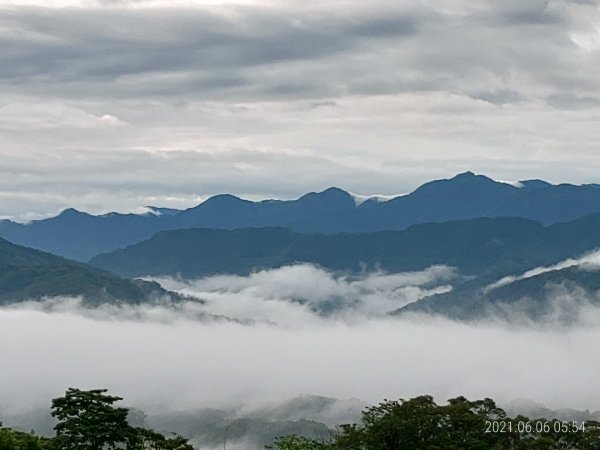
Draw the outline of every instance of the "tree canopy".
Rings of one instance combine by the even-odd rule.
[[[384,401],[363,411],[360,423],[341,426],[330,442],[320,442],[295,436],[283,437],[267,448],[271,450],[524,450],[532,449],[560,450],[600,450],[600,423],[589,421],[584,424],[563,422],[552,419],[538,419],[532,420],[522,416],[511,418],[490,399],[470,401],[463,397],[451,398],[446,405],[437,405],[431,396],[420,396],[408,400]]]
[[[52,400],[52,416],[56,417],[59,421],[55,427],[56,435],[53,441],[55,448],[62,450],[97,450],[104,449],[151,450],[194,450],[187,440],[180,436],[169,438],[155,431],[131,426],[127,420],[129,409],[122,407],[117,407],[113,404],[123,399],[120,397],[108,395],[106,389],[82,390],[69,387],[64,396]]]
[[[531,450],[600,450],[600,423],[594,421],[580,422],[563,422],[553,419],[532,419],[522,416],[511,418],[489,398],[471,401],[463,397],[451,398],[446,404],[438,405],[431,396],[425,395],[406,400],[387,400],[363,410],[360,423],[341,425],[331,438],[319,440],[294,435],[280,437],[264,448],[268,450]],[[188,440],[181,436],[167,437],[156,431],[131,425],[127,419],[129,409],[115,405],[122,398],[108,394],[106,389],[84,390],[69,388],[64,396],[52,400],[52,415],[58,419],[55,438],[46,438],[0,426],[0,450],[106,450],[113,449],[136,450],[195,450]]]

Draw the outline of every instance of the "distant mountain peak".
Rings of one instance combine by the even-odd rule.
[[[64,210],[56,217],[66,217],[85,216],[89,216],[89,214],[78,210],[74,208],[68,208]]]
[[[455,179],[460,179],[477,177],[478,175],[471,171],[467,171],[458,174],[453,177]]]
[[[456,191],[456,188],[463,191],[469,191],[475,194],[479,194],[478,187],[488,187],[494,189],[498,188],[503,189],[514,189],[514,187],[504,183],[498,182],[484,175],[478,175],[470,171],[458,174],[451,178],[434,180],[426,183],[422,185],[412,192],[409,196],[416,195],[445,195],[451,190]]]
[[[311,192],[306,194],[301,197],[300,198],[300,199],[304,197],[310,196],[333,197],[337,196],[341,197],[345,197],[350,196],[350,194],[344,190],[340,188],[336,187],[331,187],[319,192]]]
[[[334,187],[330,187],[319,193],[322,194],[339,194],[348,195],[348,192],[340,188],[333,186]]]
[[[172,208],[161,207],[151,206],[146,206],[144,207],[148,210],[148,214],[151,214],[157,216],[172,216],[177,214],[181,212],[181,210]]]
[[[354,208],[356,205],[355,201],[351,194],[337,187],[331,187],[320,192],[313,192],[306,194],[299,198],[296,202],[302,204],[318,205],[325,208],[332,208],[339,209]]]
[[[220,200],[235,200],[235,201],[239,200],[243,200],[243,199],[235,195],[227,193],[222,193],[224,194],[219,194],[212,196],[205,200],[205,202],[208,201],[217,199]]]
[[[239,197],[232,194],[218,194],[208,198],[204,201],[195,207],[191,208],[192,209],[196,208],[200,206],[215,205],[224,205],[222,206],[237,204],[250,203],[254,203],[249,200],[243,199]]]
[[[428,182],[409,193],[391,196],[357,195],[334,186],[293,199],[266,200],[258,201],[244,199],[230,194],[215,195],[195,206],[180,212],[174,209],[149,206],[144,214],[111,213],[107,215],[93,215],[70,208],[65,210],[55,217],[23,223],[0,221],[0,236],[18,244],[51,252],[82,261],[86,261],[96,254],[124,247],[148,238],[158,231],[169,229],[192,228],[235,229],[249,227],[280,226],[300,232],[320,233],[363,232],[405,229],[415,224],[486,217],[520,217],[548,224],[572,221],[600,211],[600,184],[578,185],[567,184],[555,185],[542,180],[531,179],[517,182],[495,180],[472,171],[466,171],[453,176]]]
[[[537,179],[531,179],[529,180],[523,180],[519,182],[522,186],[528,189],[542,189],[552,186],[554,185],[550,183],[543,180]]]
[[[484,175],[479,174],[475,174],[475,173],[471,171],[460,173],[446,181],[462,181],[460,182],[482,181],[495,183],[499,182]]]

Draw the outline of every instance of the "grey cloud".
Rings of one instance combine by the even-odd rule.
[[[349,35],[356,35],[370,37],[390,37],[409,36],[418,32],[415,17],[407,17],[400,15],[392,15],[386,17],[362,18],[355,23],[345,27]]]
[[[515,91],[511,90],[502,90],[491,91],[480,91],[467,94],[472,98],[499,105],[510,103],[516,103],[524,100],[521,94]]]
[[[3,35],[4,46],[10,50],[2,54],[3,78],[22,84],[26,79],[65,82],[84,79],[91,82],[117,79],[124,76],[146,73],[173,73],[190,70],[202,72],[231,69],[251,68],[258,65],[275,64],[298,60],[316,60],[359,46],[361,35],[396,34],[409,34],[414,32],[413,20],[402,17],[384,20],[376,18],[366,23],[353,23],[333,17],[301,17],[297,19],[269,11],[241,8],[229,16],[195,9],[167,11],[157,15],[152,11],[95,10],[89,13],[77,10],[51,11],[24,8],[16,11],[5,11],[1,18],[11,32]]]
[[[562,12],[553,6],[562,4],[562,1],[544,0],[535,0],[524,2],[510,0],[502,2],[496,2],[493,8],[493,13],[489,14],[497,24],[506,25],[547,25],[560,24],[565,22],[566,18]]]
[[[379,12],[358,10],[343,14],[330,9],[318,12],[254,7],[228,7],[219,13],[200,9],[169,8],[157,14],[151,9],[72,9],[48,11],[42,8],[22,8],[3,11],[0,15],[8,30],[2,37],[6,51],[0,54],[0,75],[12,90],[64,96],[101,97],[188,96],[207,99],[239,98],[247,100],[332,97],[406,92],[424,90],[459,92],[468,84],[479,90],[492,90],[484,83],[495,82],[497,91],[515,91],[519,87],[506,85],[501,78],[515,70],[561,87],[587,84],[588,89],[598,84],[568,70],[565,59],[574,46],[569,37],[570,22],[549,21],[544,30],[520,29],[514,21],[533,21],[536,15],[569,14],[558,7],[549,7],[542,1],[528,3],[516,2],[495,6],[459,19],[422,8],[400,10],[385,6]],[[489,36],[489,19],[499,20],[506,16],[518,18],[500,22],[494,39]]]
[[[116,209],[122,211],[138,211],[141,205],[155,204],[184,208],[193,206],[208,196],[220,193],[225,190],[244,197],[255,198],[274,197],[293,198],[304,193],[305,186],[313,186],[317,191],[333,185],[345,185],[349,179],[370,178],[373,171],[351,167],[344,167],[326,158],[308,154],[283,154],[239,149],[215,152],[175,151],[156,153],[123,150],[114,153],[98,154],[93,150],[68,152],[68,157],[61,157],[61,153],[45,152],[43,164],[31,165],[28,157],[6,158],[0,168],[0,196],[3,200],[0,216],[15,218],[19,220],[30,219],[29,212],[42,212],[54,214],[68,206],[97,213]],[[385,177],[390,185],[395,177],[391,174]],[[109,200],[119,196],[119,206]]]
[[[547,97],[546,101],[551,105],[558,108],[573,109],[587,109],[600,107],[600,98],[589,96],[579,96],[575,94],[564,92],[566,93],[561,93],[553,94]]]
[[[554,181],[596,181],[592,168],[597,161],[597,126],[591,114],[600,82],[594,75],[600,62],[594,21],[600,13],[592,2],[469,2],[444,0],[437,8],[425,3],[384,1],[376,7],[364,2],[285,2],[275,6],[259,2],[253,6],[185,7],[126,6],[128,2],[111,2],[76,8],[0,7],[0,118],[3,210],[0,215],[22,217],[32,213],[47,214],[71,205],[90,210],[135,210],[152,198],[178,198],[171,206],[190,206],[198,197],[226,191],[241,195],[289,197],[335,184],[363,194],[407,192],[430,178],[452,176],[454,171],[475,170],[503,179],[550,177]],[[35,195],[46,200],[35,206]],[[564,173],[565,159],[572,169]]]
[[[2,77],[13,84],[32,87],[66,95],[69,90],[79,95],[150,95],[158,93],[209,95],[213,92],[223,96],[223,88],[232,88],[232,94],[248,98],[253,96],[282,97],[294,92],[301,96],[322,95],[336,96],[345,93],[369,93],[373,90],[356,79],[372,78],[371,86],[382,86],[385,92],[394,93],[413,89],[409,76],[412,71],[429,90],[453,90],[456,82],[467,82],[481,70],[500,72],[515,69],[534,73],[544,65],[551,74],[562,61],[548,52],[522,44],[525,36],[545,39],[552,52],[568,52],[567,23],[550,22],[546,32],[524,30],[513,36],[509,21],[497,32],[504,35],[502,41],[486,37],[489,16],[497,19],[509,14],[525,18],[546,13],[545,2],[533,2],[524,8],[521,3],[492,8],[484,14],[468,16],[458,20],[431,10],[398,11],[385,6],[380,13],[360,11],[343,15],[330,11],[315,14],[265,8],[231,7],[220,14],[199,9],[173,8],[156,14],[151,10],[100,9],[47,11],[40,8],[24,8],[3,12],[2,19],[11,31],[3,36],[6,51],[2,53]],[[297,83],[272,89],[266,88],[291,77]],[[374,68],[370,63],[371,55],[380,60]],[[533,67],[531,57],[540,60]],[[486,51],[486,43],[495,46]],[[395,80],[386,86],[386,79]]]
[[[300,152],[255,151],[248,149],[225,150],[212,152],[174,151],[155,153],[133,150],[121,150],[115,153],[89,149],[57,152],[45,151],[37,154],[4,156],[0,169],[0,218],[9,218],[24,221],[56,214],[69,206],[93,213],[103,213],[115,210],[141,212],[142,205],[153,205],[183,208],[194,206],[211,195],[226,192],[252,199],[277,198],[295,198],[309,191],[317,191],[336,186],[358,193],[400,194],[412,191],[416,186],[433,178],[445,178],[472,168],[499,179],[530,179],[539,174],[540,163],[534,160],[528,161],[507,158],[500,163],[481,159],[448,159],[441,165],[437,159],[423,160],[407,160],[400,157],[390,161],[386,167],[371,167],[338,162],[323,155]],[[546,162],[543,167],[549,181],[565,182],[564,161]],[[594,178],[598,159],[590,159],[584,164],[588,171],[572,172],[572,181],[579,182]],[[32,165],[32,160],[41,161]]]

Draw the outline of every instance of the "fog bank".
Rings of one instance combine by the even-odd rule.
[[[374,272],[353,275],[334,273],[310,264],[304,263],[256,272],[247,276],[219,275],[196,280],[188,280],[166,277],[153,279],[167,289],[200,299],[205,302],[204,309],[213,314],[219,314],[242,320],[266,320],[285,326],[302,326],[334,320],[356,323],[385,315],[389,312],[427,296],[451,291],[451,285],[458,277],[454,268],[441,265],[435,265],[421,271],[396,273]]]
[[[600,309],[593,307],[584,292],[552,290],[553,300],[558,306],[576,305],[578,315],[567,327],[552,319],[540,323],[493,320],[468,324],[425,315],[385,316],[387,311],[436,292],[450,289],[457,276],[453,269],[437,265],[420,272],[395,274],[373,273],[350,277],[303,264],[241,276],[219,276],[198,280],[161,279],[162,285],[199,299],[178,304],[148,305],[107,305],[94,309],[83,308],[80,299],[59,298],[38,302],[28,302],[0,308],[0,419],[38,408],[48,409],[51,398],[62,395],[67,387],[104,388],[125,398],[126,403],[152,415],[210,408],[251,411],[306,394],[376,403],[385,398],[406,398],[431,393],[439,403],[459,395],[475,398],[492,397],[501,405],[518,398],[530,398],[551,408],[600,409],[600,394],[595,385],[600,373],[600,360],[594,357],[600,344]]]
[[[126,398],[128,403],[150,412],[261,403],[286,399],[305,393],[342,398],[356,398],[373,403],[385,398],[409,397],[425,393],[433,394],[440,401],[459,395],[474,397],[490,396],[501,402],[521,397],[533,398],[553,408],[566,406],[583,409],[599,409],[600,393],[596,388],[600,367],[600,361],[593,357],[600,342],[600,326],[553,330],[544,329],[509,329],[497,324],[472,326],[440,319],[415,317],[398,320],[372,320],[352,325],[335,321],[296,328],[260,324],[251,326],[226,322],[202,322],[188,319],[183,313],[176,322],[163,323],[146,320],[100,320],[67,311],[53,312],[25,309],[1,309],[0,314],[0,359],[4,362],[0,375],[0,394],[2,410],[21,411],[30,407],[48,405],[52,397],[61,395],[69,385],[84,388],[105,387]]]

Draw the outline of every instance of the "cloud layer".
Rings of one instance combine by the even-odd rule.
[[[594,386],[600,369],[598,361],[589,356],[600,341],[599,327],[586,327],[568,332],[530,329],[510,330],[500,326],[469,326],[442,320],[371,321],[355,326],[333,323],[300,329],[283,328],[265,325],[247,326],[228,323],[207,324],[182,318],[175,324],[132,321],[99,321],[73,313],[50,313],[27,310],[1,310],[0,315],[1,359],[10,362],[0,376],[2,408],[14,413],[32,406],[48,406],[51,397],[59,395],[69,386],[106,387],[128,399],[128,403],[153,411],[236,405],[281,400],[307,393],[376,402],[384,398],[408,397],[428,392],[443,400],[459,394],[474,397],[491,396],[503,402],[520,397],[533,398],[551,407],[567,406],[593,410],[598,408],[600,398]]]
[[[448,269],[434,268],[414,274],[377,274],[357,280],[337,278],[305,265],[256,274],[249,277],[215,277],[181,285],[186,291],[207,298],[207,304],[190,303],[175,307],[158,306],[106,307],[94,310],[83,309],[78,301],[65,299],[44,304],[32,303],[0,308],[0,360],[8,362],[0,373],[0,412],[17,414],[33,407],[47,407],[52,397],[60,395],[69,385],[84,388],[105,387],[126,398],[128,403],[151,413],[215,407],[252,408],[306,394],[321,395],[344,399],[357,398],[372,404],[384,398],[405,398],[429,392],[440,401],[459,395],[477,398],[489,396],[503,403],[516,398],[532,398],[552,408],[566,407],[599,410],[600,395],[595,388],[600,369],[598,360],[590,357],[600,343],[600,310],[582,304],[582,320],[565,328],[554,323],[511,325],[499,320],[469,324],[424,316],[404,316],[399,319],[380,318],[375,314],[399,301],[406,301],[406,287],[425,289],[439,284],[449,277]],[[313,308],[338,295],[355,300],[338,315],[324,316]],[[242,319],[254,319],[253,323],[205,319],[204,312],[223,313]],[[576,301],[578,292],[557,293],[557,302],[568,297]]]
[[[260,271],[247,276],[220,275],[197,280],[179,280],[171,278],[159,278],[155,280],[167,289],[204,300],[203,309],[208,312],[241,320],[265,320],[282,326],[300,326],[332,320],[355,322],[383,316],[389,312],[427,296],[450,291],[453,279],[457,276],[454,269],[446,266],[433,266],[423,271],[391,274],[381,272],[367,273],[350,278],[342,274],[338,275],[309,264],[298,264],[277,269]]]
[[[460,0],[436,2],[382,1],[374,5],[352,1],[219,2],[215,1],[63,1],[58,8],[32,1],[0,1],[0,87],[4,93],[0,106],[1,157],[0,197],[4,200],[0,215],[26,217],[28,213],[47,214],[69,205],[92,211],[132,210],[150,202],[188,207],[204,196],[224,191],[255,197],[289,197],[335,184],[357,193],[396,193],[410,190],[422,181],[472,168],[503,180],[544,177],[554,181],[595,181],[599,80],[594,75],[600,56],[600,13],[598,1],[543,0],[471,3]]]

